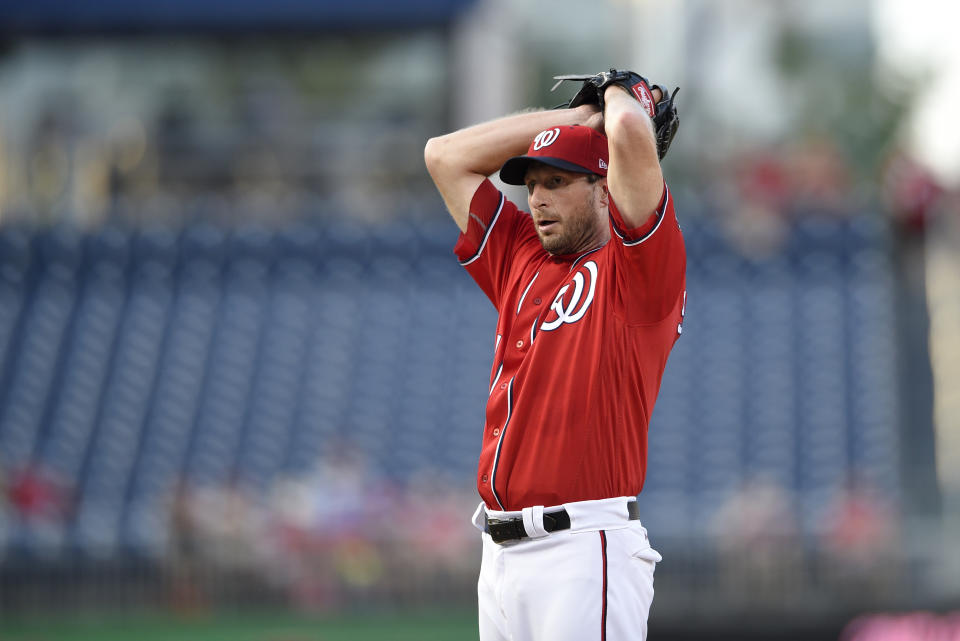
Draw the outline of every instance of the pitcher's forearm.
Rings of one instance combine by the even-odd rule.
[[[608,139],[610,159],[610,170],[608,174],[608,187],[625,222],[632,227],[642,226],[653,212],[654,213],[663,193],[663,177],[657,154],[656,140],[651,119],[638,101],[618,86],[611,86],[605,92],[605,126]],[[659,91],[655,91],[654,98],[659,98]]]
[[[472,126],[428,140],[425,149],[425,163],[452,216],[462,231],[466,229],[470,201],[477,187],[483,179],[498,171],[505,161],[511,157],[524,154],[537,133],[551,127],[586,123],[597,111],[591,105],[573,109],[523,112]]]

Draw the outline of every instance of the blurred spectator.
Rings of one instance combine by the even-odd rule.
[[[722,172],[731,179],[734,191],[728,194],[723,220],[725,231],[732,245],[744,256],[759,258],[775,253],[782,247],[788,232],[785,214],[789,195],[789,178],[781,157],[772,149],[754,149],[733,158]]]
[[[934,434],[933,399],[934,382],[931,361],[929,298],[928,289],[929,236],[935,228],[934,219],[942,209],[942,202],[946,201],[944,188],[928,170],[902,149],[894,148],[886,158],[881,175],[881,197],[893,225],[892,242],[896,281],[896,311],[898,318],[898,341],[900,353],[900,400],[902,415],[911,419],[903,422],[900,455],[904,472],[902,482],[905,498],[904,507],[915,514],[936,515],[940,510],[940,489],[934,464],[937,444]]]
[[[731,583],[733,588],[746,591],[759,597],[787,593],[787,588],[801,571],[802,553],[799,528],[790,495],[780,486],[759,477],[746,481],[720,508],[714,518],[713,528],[721,555],[722,580]]]
[[[185,481],[180,481],[175,489],[170,510],[170,524],[169,549],[165,565],[168,594],[171,606],[176,612],[189,613],[205,610],[208,597],[201,584],[203,559],[200,548],[200,535],[193,512],[190,487]]]
[[[395,521],[397,537],[410,552],[425,559],[432,557],[439,563],[453,567],[461,567],[466,559],[472,568],[475,549],[476,532],[468,518],[478,501],[474,488],[465,488],[457,482],[426,472],[416,477],[406,486],[402,502],[395,507],[396,517]]]
[[[723,160],[723,165],[714,168],[714,180],[728,181],[731,186],[717,190],[724,194],[722,212],[724,228],[731,243],[743,256],[762,258],[778,252],[788,238],[792,221],[816,216],[839,219],[850,217],[856,212],[850,165],[836,143],[827,138],[810,138],[777,146],[751,148]]]
[[[72,162],[70,152],[73,133],[64,113],[57,108],[50,107],[40,114],[27,143],[28,156],[25,160],[29,201],[35,215],[48,222],[53,222],[66,201],[72,173]],[[50,104],[61,104],[64,100],[52,100]]]
[[[200,486],[192,494],[192,519],[199,533],[202,556],[220,567],[242,574],[256,574],[263,566],[265,531],[268,516],[255,496],[236,479],[223,486]]]
[[[790,147],[786,162],[790,178],[789,206],[793,213],[802,217],[813,215],[843,218],[853,215],[851,169],[847,160],[834,140],[826,137],[814,137],[799,142]]]
[[[906,152],[896,147],[888,156],[882,168],[881,181],[881,196],[892,219],[902,234],[912,237],[922,237],[931,217],[936,210],[936,205],[944,191],[932,174]]]
[[[2,465],[0,465],[0,551],[4,548],[9,535],[10,519],[8,504],[8,494],[6,486],[6,477]],[[1,559],[3,554],[0,554]]]
[[[378,536],[383,536],[380,520],[390,502],[390,489],[384,486],[362,453],[350,446],[331,446],[330,453],[319,460],[314,469],[302,477],[280,479],[271,491],[273,545],[274,579],[289,587],[292,603],[305,610],[326,610],[343,605],[343,589],[365,589],[376,585],[383,577],[381,553],[375,544]]]
[[[825,569],[835,583],[866,592],[882,592],[892,587],[899,576],[900,569],[896,560],[900,555],[895,554],[898,543],[897,520],[892,509],[879,492],[859,479],[852,479],[848,485],[837,497],[828,511],[824,525],[822,545],[825,555]]]
[[[203,584],[209,569],[238,583],[262,581],[287,594],[291,605],[309,611],[331,611],[376,593],[411,596],[412,585],[421,590],[463,585],[465,577],[474,575],[477,559],[471,553],[474,533],[468,517],[475,500],[474,489],[455,485],[426,474],[406,485],[384,480],[362,453],[350,446],[335,446],[304,476],[282,478],[259,494],[237,482],[226,486],[192,487],[184,481],[174,495],[171,508],[170,594],[175,606],[186,612],[204,608],[214,587]]]
[[[223,599],[225,591],[234,603],[249,600],[243,595],[264,593],[269,559],[267,552],[267,514],[256,496],[235,479],[223,485],[190,485],[183,481],[176,490],[172,501],[169,521],[172,558],[167,574],[169,595],[173,605],[186,613],[204,609],[209,600]]]
[[[7,487],[7,497],[16,514],[24,523],[60,523],[68,517],[69,507],[69,492],[53,474],[36,465],[30,465],[11,475]]]
[[[865,486],[860,482],[855,482],[840,494],[828,514],[825,532],[825,542],[827,547],[855,563],[868,565],[876,561],[878,556],[889,550],[896,540],[894,528],[896,521],[889,506],[880,498],[879,493]]]
[[[783,154],[774,148],[759,148],[742,155],[735,164],[737,169],[736,182],[740,198],[767,208],[772,212],[780,214],[789,203],[791,196],[791,179]]]

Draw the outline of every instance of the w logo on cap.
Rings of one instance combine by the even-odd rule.
[[[535,138],[533,144],[533,150],[537,151],[552,144],[558,139],[560,132],[560,128],[553,128],[553,129],[542,131]]]

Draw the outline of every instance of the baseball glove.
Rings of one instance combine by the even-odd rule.
[[[679,117],[674,100],[680,88],[676,88],[671,94],[663,85],[650,85],[646,78],[629,70],[618,70],[611,68],[609,72],[603,72],[592,75],[563,75],[554,77],[558,82],[554,85],[553,91],[564,81],[583,81],[580,89],[566,105],[560,105],[572,108],[585,104],[596,104],[602,113],[604,106],[604,92],[610,85],[617,84],[638,100],[653,121],[656,138],[658,156],[661,160],[666,155],[679,126]],[[659,103],[655,103],[650,88],[659,88],[663,96]]]

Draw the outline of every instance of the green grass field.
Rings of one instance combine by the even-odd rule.
[[[357,614],[315,617],[286,614],[215,614],[187,617],[177,617],[164,614],[56,616],[22,616],[0,613],[0,641],[473,641],[477,638],[476,615],[471,611],[421,612],[405,614]]]

